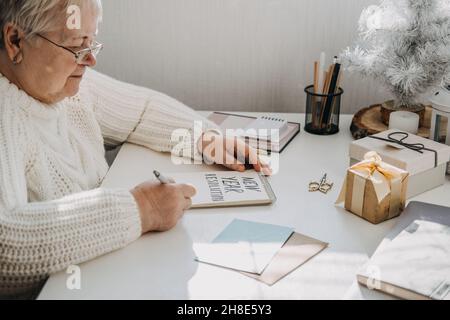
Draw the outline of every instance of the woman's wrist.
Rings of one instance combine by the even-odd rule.
[[[143,192],[138,187],[135,188],[129,191],[133,196],[136,202],[138,209],[140,217],[141,223],[141,234],[144,234],[152,230],[152,223],[150,217],[150,216],[147,212],[146,208],[148,208],[149,204],[147,198]]]

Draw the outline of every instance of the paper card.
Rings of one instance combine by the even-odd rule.
[[[240,272],[245,275],[251,277],[268,285],[273,285],[280,280],[293,271],[307,262],[326,248],[327,248],[328,244],[324,242],[314,239],[298,233],[294,233],[276,255],[261,275],[257,275],[250,273]]]
[[[269,193],[265,183],[265,178],[260,176],[255,170],[250,170],[245,172],[224,171],[210,172],[175,173],[169,175],[178,183],[189,183],[195,186],[197,193],[192,199],[192,208],[212,207],[223,206],[241,205],[262,204],[270,204],[273,200],[273,196]]]
[[[194,249],[197,261],[224,267],[236,270],[260,275],[292,234],[293,228],[240,220],[235,220],[230,224],[210,243],[195,244]]]

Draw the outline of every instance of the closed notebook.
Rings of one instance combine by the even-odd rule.
[[[421,220],[415,220],[395,238],[381,246],[375,253],[368,264],[357,274],[358,282],[369,287],[403,299],[423,299],[450,300],[450,227],[436,222]]]
[[[226,113],[214,112],[207,118],[218,125],[224,133],[228,130],[232,130],[254,147],[259,150],[281,153],[298,134],[301,129],[300,123],[290,122],[283,119],[265,116],[257,117]],[[278,139],[272,139],[271,130],[278,130]]]
[[[276,197],[267,178],[263,175],[253,170],[243,172],[224,171],[210,172],[172,173],[166,173],[178,183],[188,183],[194,185],[197,190],[197,194],[192,199],[193,204],[192,208],[226,207],[237,206],[270,205],[276,201]]]

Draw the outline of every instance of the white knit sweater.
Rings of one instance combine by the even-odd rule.
[[[78,94],[53,105],[45,105],[27,95],[0,74],[0,297],[27,291],[33,288],[50,274],[94,258],[127,245],[141,236],[141,226],[137,205],[129,190],[98,188],[108,169],[105,157],[104,143],[117,145],[126,141],[164,152],[169,152],[176,143],[171,141],[172,130],[179,128],[192,129],[195,120],[203,120],[205,129],[215,126],[183,104],[161,93],[121,82],[91,70],[87,70]],[[194,149],[192,140],[186,140],[186,146]]]

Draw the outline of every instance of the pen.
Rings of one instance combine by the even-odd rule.
[[[167,177],[166,177],[159,172],[155,170],[153,172],[155,176],[161,183],[162,184],[168,184],[175,183],[174,179]]]

